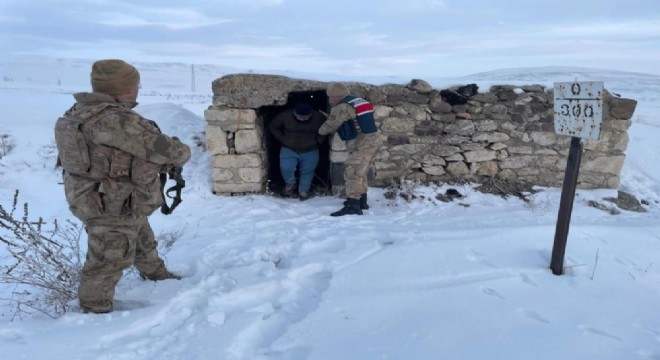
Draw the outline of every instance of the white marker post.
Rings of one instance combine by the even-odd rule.
[[[561,197],[553,249],[550,267],[554,275],[561,275],[563,271],[563,265],[572,210],[583,148],[582,139],[599,140],[602,121],[602,110],[603,82],[560,82],[554,84],[554,120],[555,132],[560,135],[567,135],[572,137],[566,168]]]

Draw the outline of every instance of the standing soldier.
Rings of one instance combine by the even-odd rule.
[[[155,122],[144,118],[131,109],[136,106],[140,79],[138,69],[121,60],[99,60],[92,65],[91,82],[93,92],[73,94],[76,102],[56,123],[55,132],[59,161],[62,165],[66,199],[73,214],[84,223],[88,238],[86,259],[82,270],[78,294],[80,306],[84,312],[103,313],[112,312],[115,287],[126,268],[134,264],[142,277],[150,280],[181,279],[178,275],[169,272],[157,251],[157,243],[147,217],[163,204],[158,174],[169,167],[181,167],[191,156],[190,148],[176,138],[162,134]]]
[[[336,131],[340,138],[345,141],[348,153],[344,173],[346,197],[343,208],[331,214],[331,216],[356,215],[363,215],[362,210],[368,209],[367,198],[368,185],[367,180],[368,169],[381,145],[381,140],[378,134],[373,114],[373,106],[365,99],[350,95],[347,87],[341,83],[330,83],[326,91],[332,109],[326,121],[319,130],[319,134],[325,135]]]

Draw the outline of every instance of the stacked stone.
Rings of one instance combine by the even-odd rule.
[[[258,126],[257,115],[255,109],[238,109],[219,107],[212,107],[205,111],[205,117],[207,121],[207,147],[211,157],[213,188],[214,193],[245,193],[262,192],[267,173],[264,161],[262,140],[263,134],[263,126]]]
[[[562,184],[571,137],[554,134],[553,93],[538,85],[516,87],[505,85],[491,87],[490,91],[469,96],[465,104],[450,105],[441,95],[422,80],[414,80],[406,89],[411,92],[402,97],[402,87],[383,86],[371,88],[365,96],[375,102],[377,122],[387,145],[376,159],[376,185],[385,186],[394,178],[415,179],[425,182],[435,182],[451,180],[472,180],[478,182],[480,177],[493,177],[525,181],[538,185],[558,187]],[[579,180],[581,188],[617,188],[628,140],[627,132],[637,101],[612,96],[608,92],[605,96],[602,132],[600,141],[586,142]]]
[[[479,182],[484,176],[524,181],[543,186],[560,187],[563,180],[571,137],[554,134],[553,92],[539,85],[521,86],[499,85],[490,87],[489,92],[468,94],[459,101],[446,95],[456,93],[453,89],[438,91],[422,80],[416,79],[405,85],[388,84],[379,86],[360,83],[346,83],[353,95],[364,97],[374,105],[376,119],[384,144],[375,160],[370,186],[386,186],[403,179],[418,180],[424,183],[463,180]],[[213,82],[214,103],[206,112],[208,146],[212,156],[214,191],[218,193],[260,192],[264,190],[267,164],[263,142],[263,121],[257,114],[262,106],[285,105],[290,92],[325,90],[326,83],[293,79],[280,76],[247,74],[226,76]],[[628,141],[627,133],[636,104],[635,100],[617,97],[606,92],[602,109],[603,119],[600,141],[586,141],[578,182],[580,188],[614,188],[618,186]],[[339,192],[343,185],[342,170],[346,155],[345,144],[336,137],[331,141],[332,191]]]
[[[226,76],[213,82],[213,105],[206,110],[204,115],[207,122],[206,136],[207,140],[207,148],[211,156],[213,193],[237,195],[248,193],[263,193],[266,189],[267,168],[263,118],[259,117],[257,111],[261,106],[272,105],[286,105],[289,93],[298,91],[325,90],[325,84],[311,81],[294,80],[281,76],[243,74]]]

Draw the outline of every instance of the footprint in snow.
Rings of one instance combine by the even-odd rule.
[[[518,310],[523,313],[524,316],[545,324],[550,324],[551,322],[547,319],[538,313],[534,311],[522,309]]]
[[[531,277],[526,274],[522,273],[520,275],[521,280],[526,284],[534,287],[538,287],[538,285],[533,281]]]
[[[596,328],[589,327],[580,325],[579,328],[584,332],[592,334],[601,336],[607,338],[619,341],[623,341],[622,339],[603,330]]]
[[[482,290],[484,294],[491,296],[493,296],[504,300],[505,298],[504,296],[499,293],[495,290],[490,288],[483,288]]]
[[[147,301],[135,300],[129,300],[115,299],[114,304],[114,310],[121,311],[134,310],[151,306],[151,302]]]
[[[487,260],[485,255],[479,252],[472,249],[471,248],[466,256],[467,260],[481,264],[490,267],[495,268],[498,267]]]
[[[626,258],[622,257],[615,257],[614,260],[618,263],[625,266],[636,266],[636,263]]]

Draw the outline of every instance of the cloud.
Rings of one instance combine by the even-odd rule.
[[[431,41],[403,39],[398,39],[394,38],[390,35],[386,34],[358,33],[351,40],[360,48],[381,53],[389,53],[394,52],[398,53],[408,51],[413,51],[416,49],[423,49],[427,48]]]
[[[448,8],[448,6],[446,2],[442,0],[409,0],[404,2],[397,1],[398,4],[403,6],[403,8],[406,8],[423,11],[434,10],[444,10]]]
[[[252,9],[263,9],[275,7],[280,6],[285,4],[285,0],[211,0],[207,1],[214,6],[225,7],[248,7]]]
[[[442,0],[409,0],[405,1],[395,0],[393,1],[390,0],[386,1],[381,1],[378,6],[373,9],[377,12],[388,13],[392,14],[411,13],[427,14],[431,12],[435,13],[440,12],[444,12],[450,8],[446,2]]]
[[[19,2],[16,0],[3,0],[0,4],[0,24],[4,25],[11,24],[22,23],[28,21],[27,17],[16,14],[12,15],[12,8]]]
[[[578,37],[605,38],[638,37],[636,38],[660,37],[660,20],[635,20],[631,21],[624,21],[606,22],[602,21],[590,23],[576,24],[565,26],[553,27],[546,30],[549,35]]]
[[[608,0],[608,6],[591,7],[577,2],[569,13],[549,0],[536,2],[513,0],[506,7],[486,0],[475,0],[469,4],[444,0],[382,0],[375,6],[367,2],[336,0],[332,2],[308,2],[301,0],[189,0],[185,2],[156,1],[100,0],[41,0],[38,6],[26,1],[5,0],[0,2],[0,20],[13,19],[13,23],[0,21],[0,51],[8,54],[20,52],[66,57],[72,54],[94,58],[112,51],[130,56],[134,61],[187,61],[240,67],[244,64],[254,69],[283,69],[349,73],[353,71],[391,75],[416,74],[427,72],[437,75],[445,71],[487,71],[496,66],[542,66],[586,64],[590,59],[593,64],[614,64],[618,69],[658,72],[657,66],[647,65],[660,62],[660,21],[658,16],[660,5],[638,0]],[[637,69],[644,62],[644,69]]]
[[[313,49],[305,46],[298,46],[294,45],[284,46],[259,46],[233,45],[225,45],[218,48],[218,52],[228,57],[236,57],[240,58],[245,57],[270,59],[275,58],[287,58],[289,57],[296,58],[315,57],[320,55],[320,53]]]
[[[284,4],[284,0],[249,0],[251,1],[246,1],[247,3],[252,5],[253,6],[262,7],[277,6],[282,5]]]
[[[91,20],[100,24],[112,26],[127,26],[131,27],[146,26],[163,26],[170,29],[187,29],[234,22],[235,20],[224,18],[209,17],[196,10],[177,8],[153,8],[131,7],[130,11],[124,11],[102,12],[96,14]],[[89,17],[84,13],[76,14],[79,19]]]

